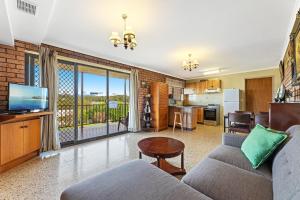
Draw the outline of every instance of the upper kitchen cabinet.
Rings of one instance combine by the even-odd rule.
[[[207,83],[207,89],[215,89],[213,90],[220,88],[221,88],[221,81],[219,80],[208,80]]]
[[[197,88],[196,93],[199,94],[203,94],[204,92],[207,88],[207,81],[206,80],[204,81],[197,82]]]

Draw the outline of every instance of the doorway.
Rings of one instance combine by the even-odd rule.
[[[127,73],[114,71],[70,62],[60,61],[58,64],[59,85],[58,102],[58,127],[61,145],[63,146],[76,144],[127,132],[127,125],[119,122],[128,116],[129,104],[129,74]]]
[[[272,77],[267,77],[263,78],[245,79],[245,89],[246,109],[247,111],[251,111],[255,113],[264,112],[268,112],[269,108],[269,103],[272,102]]]

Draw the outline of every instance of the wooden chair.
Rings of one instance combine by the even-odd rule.
[[[254,113],[250,111],[235,111],[235,113],[249,114],[252,116],[254,115]]]
[[[229,128],[229,132],[231,132],[250,133],[252,126],[251,116],[250,114],[238,113],[229,113],[228,116]]]
[[[120,128],[120,124],[122,124],[127,128],[128,128],[129,114],[126,115],[128,116],[123,117],[119,117],[118,124],[118,132]]]
[[[255,125],[259,124],[267,128],[269,127],[269,113],[258,113],[260,114],[256,114],[255,117]]]

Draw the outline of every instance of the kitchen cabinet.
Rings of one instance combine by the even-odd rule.
[[[169,126],[172,127],[173,127],[174,119],[174,112],[178,112],[182,113],[182,121],[183,125],[182,125],[184,130],[192,131],[192,130],[196,129],[197,125],[197,110],[198,106],[169,106]]]
[[[204,108],[203,107],[199,107],[198,109],[197,107],[197,123],[203,123],[204,121]]]
[[[193,93],[199,95],[205,93],[205,90],[210,89],[214,89],[221,88],[221,81],[219,80],[202,80],[198,82],[186,83],[186,88],[191,89],[195,92]]]
[[[197,94],[203,94],[204,92],[207,88],[207,81],[199,81],[201,82],[197,82]]]
[[[152,107],[152,126],[154,127],[156,131],[160,131],[168,128],[168,84],[160,82],[155,82],[151,84]]]
[[[207,83],[207,89],[214,89],[221,88],[221,81],[219,80],[208,80]]]

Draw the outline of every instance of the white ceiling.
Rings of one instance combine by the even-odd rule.
[[[13,44],[13,38],[38,44],[45,43],[120,62],[125,63],[187,79],[203,77],[203,71],[218,68],[222,69],[220,74],[224,74],[263,69],[276,66],[281,58],[286,45],[287,39],[299,4],[298,0],[180,0],[62,0],[29,0],[38,5],[36,17],[19,11],[16,7],[17,0],[0,0],[0,43]],[[122,32],[123,22],[121,16],[124,12],[128,14],[128,25],[132,26],[137,35],[138,47],[133,51],[113,47],[108,39],[112,31]],[[192,53],[199,61],[200,65],[199,69],[189,72],[184,71],[181,67],[182,60],[186,58],[188,53]]]

